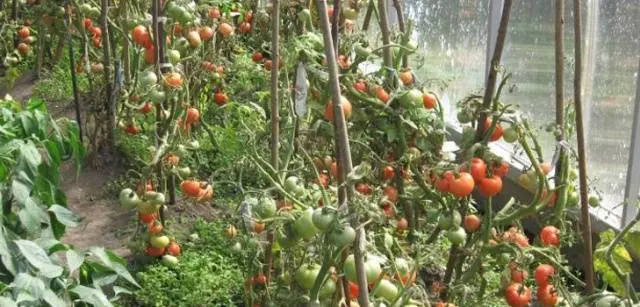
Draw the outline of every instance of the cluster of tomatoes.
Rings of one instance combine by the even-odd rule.
[[[20,61],[20,57],[24,57],[30,54],[32,49],[31,46],[36,40],[35,36],[33,36],[33,31],[30,26],[32,21],[26,20],[23,26],[20,26],[16,32],[16,36],[19,41],[16,47],[13,55],[7,54],[4,61],[4,65],[8,67],[15,65]]]
[[[273,62],[272,59],[266,58],[264,52],[259,50],[257,50],[253,53],[252,58],[252,59],[255,63],[260,64],[262,64],[265,70],[270,72],[273,66]],[[278,63],[278,69],[282,68],[284,64],[282,58],[279,58]]]
[[[83,19],[83,26],[90,36],[92,44],[95,48],[101,48],[102,46],[102,31],[101,27],[94,25],[92,19],[88,18],[84,18],[86,19]]]
[[[212,199],[215,194],[212,185],[204,181],[190,180],[185,180],[181,182],[180,187],[184,195],[199,202],[205,202]]]
[[[507,304],[512,307],[524,307],[529,306],[532,296],[532,290],[524,284],[528,277],[528,272],[520,267],[515,262],[509,263],[510,283],[506,288],[504,293]],[[539,264],[535,270],[535,283],[537,287],[536,297],[539,305],[545,307],[552,307],[557,305],[559,301],[558,292],[552,282],[556,273],[554,267],[548,264]]]
[[[119,195],[119,203],[126,208],[136,208],[139,221],[146,226],[149,239],[145,252],[152,257],[162,257],[162,262],[168,266],[175,266],[178,262],[177,258],[180,254],[180,246],[176,241],[169,238],[165,233],[163,225],[158,219],[159,208],[165,204],[165,197],[163,193],[154,191],[153,182],[139,183],[135,191],[128,188],[123,189]]]
[[[492,197],[498,194],[502,189],[502,178],[508,173],[509,167],[504,161],[497,162],[492,167],[488,167],[487,163],[481,158],[475,157],[467,164],[461,166],[457,174],[453,171],[449,170],[444,172],[439,176],[432,179],[436,189],[444,193],[449,193],[458,198],[464,198],[470,195],[476,186],[482,195],[486,197]]]

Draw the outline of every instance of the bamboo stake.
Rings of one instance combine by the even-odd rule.
[[[329,75],[329,84],[332,94],[332,100],[334,116],[333,121],[336,134],[336,147],[340,154],[338,157],[338,177],[340,185],[345,180],[352,169],[352,164],[350,148],[346,123],[342,106],[342,98],[338,76],[338,70],[336,59],[335,51],[330,33],[329,19],[326,10],[327,7],[326,0],[317,0],[317,6],[321,28],[323,35]],[[369,295],[367,285],[366,273],[364,266],[364,228],[359,227],[359,221],[357,213],[353,207],[348,205],[349,198],[353,193],[353,188],[350,184],[347,190],[348,192],[344,200],[340,202],[340,207],[347,206],[352,219],[350,220],[352,227],[358,230],[354,247],[354,255],[360,293],[359,298],[359,305],[363,307],[369,307]]]
[[[68,49],[70,70],[72,82],[73,93],[76,119],[78,126],[78,130],[80,142],[83,143],[83,126],[81,118],[80,101],[79,102],[78,86],[76,72],[73,47],[73,42],[71,36],[67,36],[68,38]],[[68,10],[66,15],[65,21],[67,28],[71,23],[71,17]]]
[[[587,293],[593,293],[595,287],[594,283],[593,254],[590,217],[588,199],[588,186],[586,168],[586,152],[584,126],[583,121],[582,98],[582,42],[581,23],[580,0],[574,0],[574,8],[575,24],[574,28],[575,58],[574,96],[578,153],[580,191],[582,233],[584,242],[585,256],[585,275],[586,289]]]
[[[511,10],[512,4],[512,0],[505,0],[504,4],[494,51],[492,56],[486,88],[484,93],[482,106],[484,110],[489,110],[492,102],[496,86],[497,75],[504,47]],[[481,112],[477,127],[476,136],[477,141],[481,141],[484,131],[484,124],[487,118],[487,113]]]
[[[280,17],[280,0],[272,0],[273,13],[272,20],[271,55],[272,64],[271,75],[271,161],[271,165],[278,173],[280,168],[279,163],[280,131],[279,120],[280,122],[279,107],[279,63]],[[273,253],[272,248],[274,240],[274,234],[272,229],[267,232],[267,239],[268,243],[266,247],[265,256],[264,274],[268,283],[271,279],[271,274],[273,263]]]

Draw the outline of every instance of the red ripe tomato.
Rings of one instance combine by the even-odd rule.
[[[521,247],[528,247],[529,245],[529,240],[527,236],[519,232],[512,235],[512,241],[517,244]]]
[[[395,171],[392,166],[385,166],[383,169],[383,178],[386,180],[390,180],[394,178],[395,176]]]
[[[251,22],[253,17],[253,13],[252,11],[248,11],[245,13],[244,20],[247,22]]]
[[[264,58],[264,55],[259,51],[255,51],[253,55],[252,56],[252,60],[257,63],[261,62]]]
[[[138,215],[139,220],[143,223],[148,224],[149,224],[155,221],[155,214],[148,214],[139,212]]]
[[[470,174],[465,172],[461,172],[458,178],[454,178],[451,182],[449,186],[449,192],[458,198],[462,198],[466,197],[472,193],[475,184],[474,183],[473,178]]]
[[[26,43],[22,42],[18,44],[17,49],[22,56],[27,56],[31,49]]]
[[[436,188],[437,189],[442,192],[449,192],[451,183],[454,179],[454,175],[452,171],[445,171],[440,177],[435,180],[434,184]]]
[[[100,27],[92,27],[90,30],[92,37],[101,37],[102,35],[102,31]]]
[[[250,22],[244,21],[239,26],[239,32],[245,34],[250,32],[251,30],[251,26]]]
[[[550,284],[548,284],[539,287],[536,294],[537,299],[538,303],[545,307],[551,307],[556,306],[558,301],[558,297],[557,292],[554,286]]]
[[[402,232],[406,231],[408,228],[408,221],[403,217],[399,219],[398,219],[397,223],[396,228],[397,231]]]
[[[200,184],[198,181],[190,180],[186,180],[181,183],[181,189],[184,194],[191,197],[197,197],[199,194],[201,190]]]
[[[486,172],[487,168],[486,164],[482,159],[478,158],[473,158],[471,162],[470,171],[471,175],[473,178],[475,183],[477,184],[481,182],[486,176]]]
[[[344,114],[345,120],[347,120],[351,117],[352,111],[352,106],[349,100],[343,96],[341,96],[341,101],[342,109]],[[333,105],[332,101],[328,101],[330,102],[326,104],[324,112],[324,117],[326,121],[331,122],[333,121]]]
[[[220,18],[221,14],[219,8],[215,7],[213,8],[211,8],[208,12],[208,16],[213,19],[217,19]]]
[[[180,246],[174,241],[173,241],[168,245],[167,250],[167,251],[170,255],[175,256],[180,256],[181,252]]]
[[[552,276],[555,275],[555,271],[554,267],[548,264],[541,264],[536,268],[535,273],[535,280],[537,285],[539,286],[543,286],[548,284]]]
[[[524,307],[528,306],[531,299],[531,290],[525,286],[519,283],[512,283],[505,291],[505,299],[508,305],[512,307]]]
[[[150,45],[150,36],[148,32],[146,27],[142,25],[135,26],[131,33],[132,38],[136,44],[140,45],[138,46],[149,47]]]
[[[553,226],[545,226],[540,232],[540,239],[543,245],[546,246],[556,246],[556,247],[560,245],[560,236],[559,238],[560,230]]]
[[[145,48],[144,55],[145,62],[148,64],[154,64],[156,63],[156,59],[155,48],[152,46],[148,48]]]
[[[523,283],[528,277],[528,272],[520,268],[518,268],[516,267],[510,271],[511,279],[512,282],[519,283]]]
[[[499,166],[494,166],[493,170],[493,174],[500,177],[503,177],[507,175],[509,170],[509,166],[506,162],[502,161]]]
[[[349,289],[348,298],[352,300],[355,299],[357,299],[359,296],[359,287],[356,283],[349,281]]]
[[[17,33],[19,37],[23,39],[29,36],[30,34],[30,29],[26,26],[24,26],[20,28]]]
[[[227,95],[221,92],[219,92],[214,95],[215,103],[220,106],[225,105],[228,99]]]
[[[498,123],[496,126],[494,131],[490,137],[490,141],[496,141],[502,138],[504,132],[502,126]],[[484,124],[484,128],[485,132],[490,128],[492,124],[492,120],[488,118],[487,117]]]
[[[433,109],[437,105],[437,101],[436,96],[430,93],[428,93],[423,95],[423,103],[425,108],[428,109]]]
[[[386,103],[389,101],[390,97],[390,96],[387,91],[383,88],[381,87],[377,87],[376,92],[376,97],[382,101],[382,102]]]
[[[386,216],[389,218],[391,218],[395,216],[395,207],[388,201],[387,201],[383,204],[382,208],[385,215]]]
[[[186,123],[188,124],[199,121],[200,117],[200,113],[199,112],[196,108],[191,107],[187,109],[186,116]]]
[[[152,234],[159,234],[162,232],[163,228],[162,224],[156,221],[154,221],[148,224],[148,232]]]
[[[214,32],[212,28],[208,26],[205,26],[201,28],[200,27],[199,32],[200,38],[205,41],[207,41],[213,38],[214,34]]]
[[[267,283],[267,279],[265,275],[261,273],[253,277],[253,281],[254,285],[257,285],[262,286],[266,284]]]
[[[91,19],[89,18],[85,18],[83,21],[83,25],[85,29],[87,29],[91,28],[93,24]]]
[[[326,189],[329,185],[329,176],[325,174],[320,174],[317,179],[316,182],[317,183]]]
[[[355,188],[358,193],[365,195],[371,195],[373,194],[373,190],[372,189],[368,184],[362,183],[358,183]]]
[[[233,34],[233,28],[230,24],[226,23],[221,23],[218,29],[219,31],[223,36],[223,37],[227,37]]]
[[[367,87],[365,83],[361,81],[357,81],[359,82],[355,82],[353,87],[359,92],[364,93],[368,92],[367,91]]]
[[[498,176],[493,175],[495,176],[488,178],[486,178],[482,179],[480,183],[479,188],[482,194],[486,197],[491,197],[497,195],[502,189],[502,179]]]
[[[481,220],[479,216],[471,214],[473,215],[469,215],[465,216],[463,223],[464,228],[467,232],[471,233],[475,232],[479,229],[481,225]]]
[[[384,193],[389,201],[393,202],[393,203],[397,202],[398,198],[398,193],[397,189],[391,186],[386,186],[384,189]]]
[[[152,105],[149,103],[145,103],[143,107],[139,109],[140,112],[144,114],[150,113],[153,109]]]
[[[150,245],[149,245],[146,250],[147,255],[151,256],[152,257],[159,257],[165,254],[165,248],[157,248]]]

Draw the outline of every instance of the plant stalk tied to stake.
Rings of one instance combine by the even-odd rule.
[[[352,169],[352,163],[346,121],[342,107],[342,99],[338,75],[338,70],[335,51],[330,33],[329,18],[327,12],[327,7],[326,0],[318,0],[317,5],[321,29],[323,33],[324,47],[325,55],[327,60],[329,76],[329,84],[332,94],[333,112],[334,116],[333,121],[336,134],[336,146],[340,155],[338,155],[338,172],[339,184],[342,185],[342,180],[345,180]],[[369,307],[369,296],[365,269],[364,264],[364,228],[358,227],[359,222],[358,215],[353,206],[349,206],[349,211],[352,218],[351,223],[353,228],[358,229],[354,246],[354,256],[360,294],[358,299],[361,307]],[[351,184],[347,184],[347,194],[345,199],[341,201],[339,208],[347,205],[349,198],[353,193],[353,188]]]

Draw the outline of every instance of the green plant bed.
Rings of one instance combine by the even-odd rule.
[[[183,251],[177,266],[170,268],[159,262],[146,266],[141,267],[136,277],[142,288],[134,293],[134,297],[129,302],[125,302],[123,306],[139,305],[144,306],[230,306],[237,305],[242,302],[243,284],[242,272],[239,267],[238,259],[231,253],[228,242],[223,236],[223,225],[219,222],[208,223],[202,220],[196,220],[193,234],[188,242],[182,244]]]

